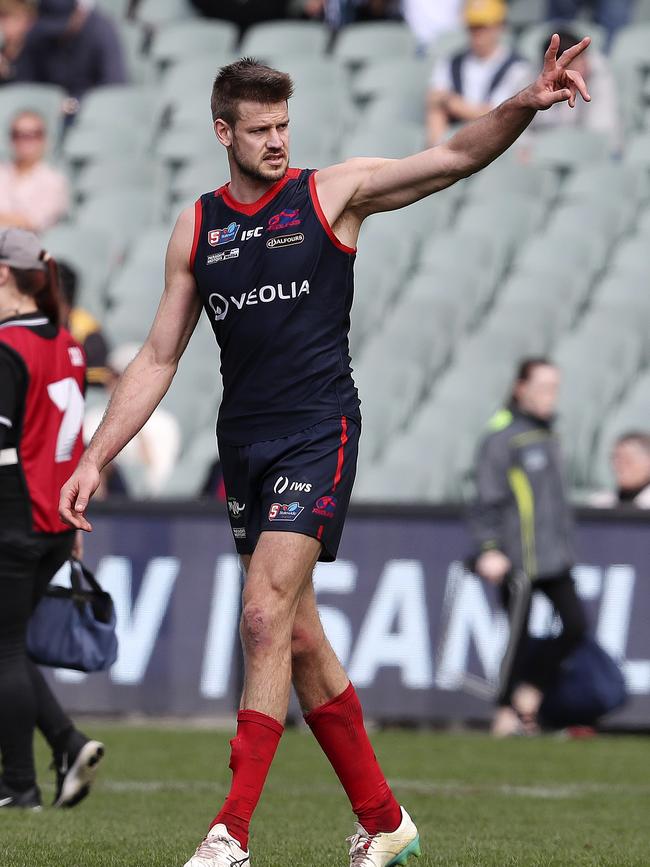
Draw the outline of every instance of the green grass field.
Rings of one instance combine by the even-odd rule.
[[[372,738],[387,774],[420,828],[424,856],[409,867],[472,865],[577,867],[581,865],[650,865],[650,742],[641,737],[603,737],[588,741],[563,741],[553,737],[495,743],[482,735],[453,735],[397,731],[378,733]],[[74,810],[23,814],[6,809],[0,815],[0,867],[183,867],[219,804],[228,782],[228,733],[115,725],[89,728],[90,733],[104,740],[108,750],[100,780],[91,796]],[[255,819],[251,840],[252,867],[331,867],[347,864],[345,837],[353,832],[353,818],[336,779],[308,732],[286,732]],[[46,803],[54,792],[44,749],[39,745],[40,778]]]

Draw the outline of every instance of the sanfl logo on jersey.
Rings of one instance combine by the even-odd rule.
[[[208,233],[208,243],[212,246],[217,246],[235,241],[241,225],[233,221],[227,226],[225,228],[209,230]]]

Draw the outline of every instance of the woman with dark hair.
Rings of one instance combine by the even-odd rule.
[[[3,771],[0,780],[0,807],[41,808],[41,798],[36,782],[33,751],[33,733],[37,725],[52,748],[57,776],[55,806],[73,806],[87,794],[104,750],[103,745],[85,737],[65,714],[36,665],[26,653],[26,630],[31,613],[53,576],[74,552],[80,554],[74,534],[58,518],[59,489],[76,465],[83,450],[81,437],[84,403],[85,359],[82,349],[59,324],[57,265],[42,248],[36,235],[18,228],[0,231],[0,751]]]

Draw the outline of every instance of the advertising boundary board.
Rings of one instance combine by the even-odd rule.
[[[356,507],[350,511],[337,563],[318,565],[315,577],[320,613],[327,633],[359,692],[368,716],[388,722],[444,723],[483,722],[491,717],[493,693],[508,627],[493,590],[462,566],[471,549],[460,509],[452,507]],[[92,510],[93,534],[86,538],[86,561],[115,599],[121,652],[109,673],[88,675],[59,671],[52,673],[56,692],[72,712],[218,717],[235,712],[242,677],[238,633],[241,577],[224,506],[209,501],[137,503],[126,501],[94,505]],[[574,574],[594,635],[621,664],[631,694],[627,706],[606,721],[611,728],[650,728],[650,545],[650,516],[629,510],[580,510],[577,525],[578,563]],[[558,627],[542,594],[536,595],[531,618],[531,633],[541,636]]]

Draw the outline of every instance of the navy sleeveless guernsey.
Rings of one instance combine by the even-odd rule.
[[[217,427],[221,441],[234,445],[244,445],[288,436],[332,417],[360,420],[358,395],[352,379],[348,337],[353,291],[354,249],[346,247],[335,237],[318,203],[313,171],[291,169],[257,201],[248,205],[235,201],[229,193],[229,185],[201,196],[196,204],[191,266],[203,304],[220,348],[224,390]]]

